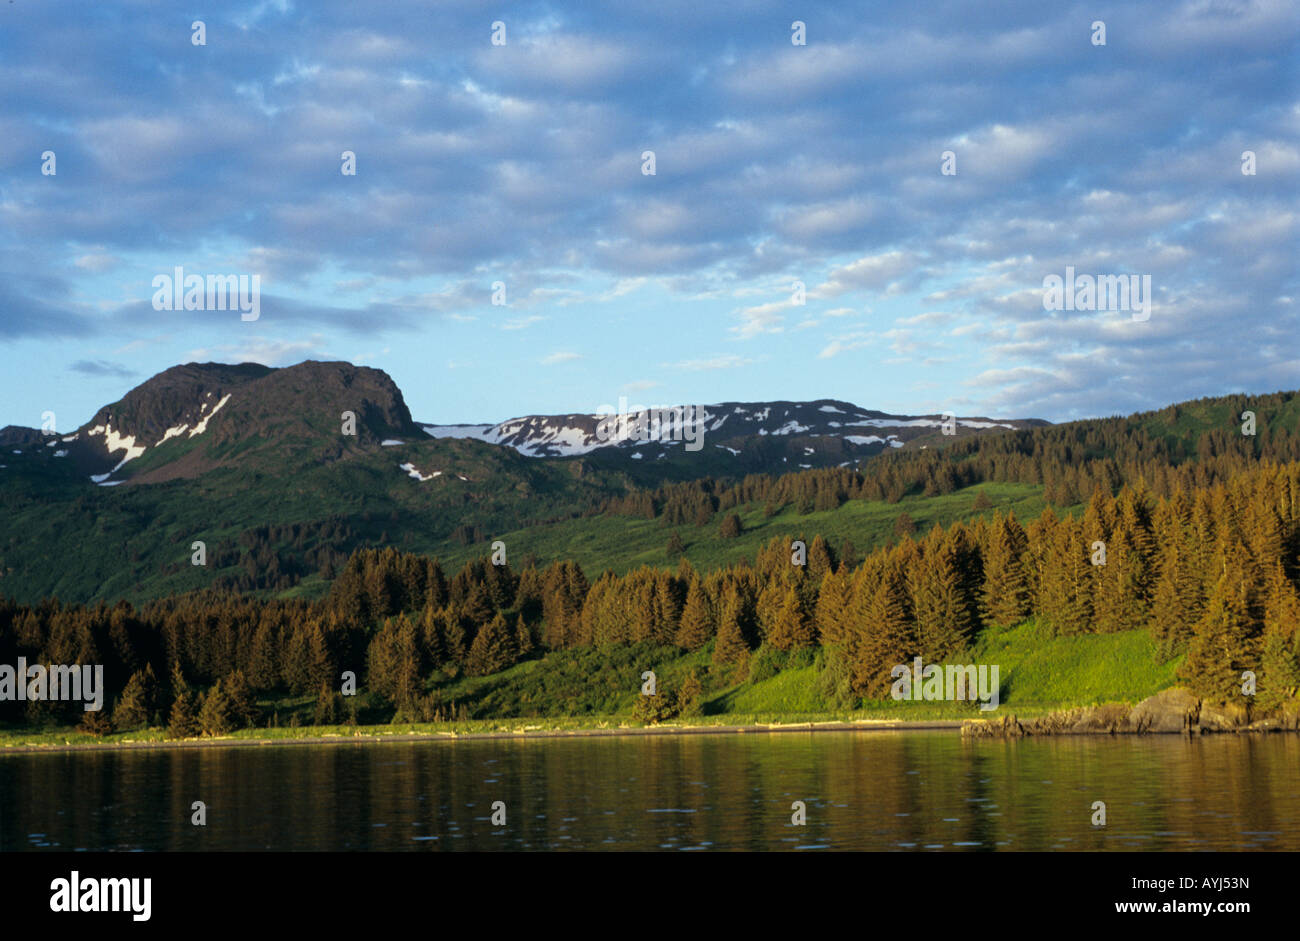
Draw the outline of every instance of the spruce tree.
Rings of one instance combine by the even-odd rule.
[[[787,588],[785,579],[765,579],[759,592],[755,608],[759,640],[767,640],[776,629],[776,623],[780,615]]]
[[[698,650],[714,636],[716,631],[713,621],[711,606],[699,575],[693,575],[688,588],[675,641],[677,646],[690,651]]]
[[[875,578],[867,578],[855,585],[854,609],[848,647],[852,693],[869,698],[885,699],[894,681],[890,674],[894,665],[910,663],[918,650],[906,584],[906,553],[899,547],[880,560]]]
[[[823,644],[837,646],[843,644],[846,630],[846,619],[852,591],[853,575],[842,563],[839,570],[829,573],[822,583],[814,611],[815,632]]]
[[[819,533],[808,546],[807,566],[806,577],[813,588],[821,584],[824,578],[834,567],[829,545]],[[806,596],[805,602],[809,600]]]
[[[278,662],[278,653],[277,636],[270,618],[264,614],[254,634],[249,659],[248,680],[253,687],[263,690],[270,690],[280,685],[281,677]]]
[[[695,716],[700,714],[704,692],[701,681],[696,671],[692,671],[685,679],[677,697],[680,714],[686,716]]]
[[[467,644],[466,635],[458,606],[450,605],[443,609],[440,619],[442,643],[446,658],[445,663],[451,665],[463,664],[467,655]]]
[[[1092,632],[1092,620],[1093,572],[1091,543],[1085,543],[1082,522],[1073,518],[1065,518],[1054,527],[1044,561],[1040,594],[1040,610],[1057,635],[1069,635]]]
[[[969,607],[963,592],[962,577],[954,546],[937,527],[925,539],[924,554],[908,565],[906,575],[915,625],[917,652],[928,662],[941,662],[962,648],[973,633]]]
[[[77,726],[77,731],[97,737],[111,733],[114,729],[112,724],[102,709],[96,710],[84,711],[81,719]]]
[[[1121,496],[1107,543],[1107,565],[1096,567],[1094,582],[1094,630],[1100,633],[1134,630],[1146,625],[1154,578],[1153,541],[1148,522],[1149,511],[1142,494],[1127,489]]]
[[[1203,612],[1203,600],[1200,596],[1200,582],[1191,569],[1189,554],[1180,535],[1174,533],[1167,537],[1159,556],[1159,574],[1156,579],[1151,605],[1150,630],[1157,647],[1157,657],[1164,662],[1184,651]]]
[[[173,670],[171,683],[173,700],[169,716],[168,733],[171,738],[190,738],[197,737],[201,731],[198,719],[195,697],[185,681],[177,663]]]
[[[1293,700],[1300,691],[1300,599],[1295,588],[1286,577],[1280,564],[1275,564],[1271,577],[1263,631],[1258,697],[1261,708],[1271,709]]]
[[[207,736],[220,736],[228,734],[234,727],[231,703],[223,688],[219,679],[209,690],[203,700],[198,716],[198,724],[202,733]]]
[[[786,590],[772,628],[766,637],[766,642],[777,649],[784,651],[790,651],[812,646],[815,638],[812,620],[805,609],[803,601],[793,585],[789,585]]]
[[[1219,702],[1240,701],[1243,671],[1256,667],[1252,639],[1254,628],[1250,614],[1245,575],[1239,561],[1224,559],[1221,574],[1188,646],[1187,656],[1179,670],[1179,675],[1197,695]]]
[[[116,728],[123,731],[137,729],[147,726],[152,712],[152,693],[151,689],[153,676],[152,667],[147,664],[145,669],[133,673],[117,702],[113,712],[113,723]]]
[[[742,624],[742,603],[735,588],[729,586],[722,601],[716,643],[712,660],[715,665],[739,663],[746,659],[749,651]]]
[[[223,689],[230,703],[232,721],[235,728],[254,728],[260,723],[261,715],[248,682],[243,672],[235,669],[224,678]]]
[[[337,725],[340,719],[342,694],[327,683],[322,683],[318,690],[314,708],[313,725],[320,727]]]
[[[516,653],[521,660],[530,656],[535,648],[532,632],[521,613],[516,620],[515,639]]]
[[[988,534],[988,542],[984,554],[984,581],[981,592],[981,610],[985,619],[994,626],[1003,627],[1014,625],[1027,617],[1030,611],[1030,586],[1024,557],[1029,542],[1024,530],[1011,514],[1005,518],[996,513]]]
[[[501,612],[497,614],[479,630],[471,647],[467,664],[467,671],[472,675],[484,676],[504,669],[513,663],[516,655],[514,636]]]

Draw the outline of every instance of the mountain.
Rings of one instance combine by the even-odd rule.
[[[394,381],[383,371],[349,364],[310,361],[278,370],[255,364],[191,363],[170,368],[131,390],[118,402],[102,407],[92,418],[69,435],[42,435],[34,429],[4,429],[10,441],[25,443],[9,451],[33,450],[66,460],[93,483],[103,486],[196,477],[224,465],[260,466],[274,473],[295,470],[304,464],[327,463],[353,453],[379,447],[384,440],[420,434]],[[341,434],[344,411],[355,414],[355,435]]]
[[[564,457],[588,454],[598,449],[616,448],[635,460],[663,460],[671,453],[716,449],[735,457],[734,468],[752,471],[765,464],[778,471],[792,469],[784,464],[805,467],[848,464],[890,448],[919,447],[943,443],[944,439],[974,434],[1047,426],[1047,422],[1037,419],[956,418],[943,415],[902,416],[864,409],[844,401],[825,399],[812,401],[728,402],[706,406],[656,410],[642,409],[619,415],[530,415],[491,425],[423,425],[425,432],[436,438],[468,438],[510,447],[531,457]],[[943,435],[945,421],[953,434]]]
[[[397,384],[383,371],[347,363],[307,361],[281,370],[254,364],[191,363],[170,368],[139,385],[68,435],[43,435],[37,430],[9,426],[0,435],[10,453],[64,462],[90,483],[105,487],[199,477],[219,468],[236,466],[278,477],[404,444],[406,460],[393,465],[418,482],[465,476],[464,469],[439,465],[428,440],[460,439],[507,447],[528,458],[574,458],[596,454],[595,467],[626,472],[640,484],[718,474],[756,473],[848,465],[892,448],[927,447],[968,435],[1045,426],[1037,419],[954,418],[949,426],[954,434],[943,436],[944,415],[900,416],[864,409],[844,401],[728,403],[628,416],[620,437],[617,415],[529,415],[493,425],[439,425],[414,423]],[[347,412],[355,415],[355,434],[343,433]],[[654,432],[639,432],[662,416]]]
[[[878,451],[903,452],[1037,423],[959,420],[955,438],[939,435],[936,416],[910,418],[868,411],[840,401],[728,403],[707,407],[700,449],[688,450],[688,441],[620,442],[597,448],[597,416],[530,416],[493,426],[422,425],[413,421],[401,392],[387,373],[346,363],[309,361],[285,368],[193,362],[166,370],[104,407],[71,433],[53,434],[12,426],[0,432],[0,593],[22,598],[146,598],[208,586],[248,591],[320,590],[352,551],[363,546],[393,545],[450,558],[474,551],[501,533],[536,532],[597,517],[634,493],[698,481],[852,464]],[[190,566],[190,546],[199,540],[208,548],[207,568]],[[625,533],[628,519],[615,513],[606,523],[610,539]],[[512,541],[524,554],[551,551],[532,538]],[[355,414],[355,434],[344,434],[344,412]]]

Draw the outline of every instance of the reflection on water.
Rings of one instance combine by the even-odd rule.
[[[744,734],[75,752],[0,755],[0,850],[41,849],[248,850],[538,850],[559,849],[774,850],[1300,850],[1300,736],[1098,737],[966,742],[947,731]],[[191,804],[206,802],[208,826],[191,826]],[[1092,827],[1093,802],[1106,802],[1107,827]],[[506,803],[506,826],[492,825],[493,802]],[[794,801],[806,804],[806,826],[791,824]]]

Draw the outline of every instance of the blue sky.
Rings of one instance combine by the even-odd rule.
[[[884,410],[1066,419],[1135,411],[1201,396],[1300,388],[1300,319],[1296,305],[1300,225],[1300,20],[1290,2],[834,4],[666,2],[631,4],[270,2],[203,7],[147,2],[43,4],[0,4],[0,424],[38,425],[48,409],[69,429],[149,376],[178,362],[344,359],[389,371],[419,421],[495,421],[526,413],[592,411],[623,396],[640,405],[833,397]],[[1143,323],[1119,311],[1044,311],[1043,278],[1069,267],[1088,273],[1151,275],[1155,307]],[[154,311],[152,279],[180,265],[189,273],[260,275],[261,318],[243,323],[236,311]],[[342,151],[356,153],[356,176],[340,173]],[[806,22],[806,46],[791,44],[793,20]],[[192,21],[205,22],[206,46],[192,45]],[[956,175],[941,174],[942,152],[955,153]],[[656,175],[641,173],[644,150],[655,151]],[[56,175],[41,174],[44,152],[56,153]],[[505,22],[505,45],[491,43],[495,20]],[[1256,174],[1241,173],[1245,150],[1255,153]],[[1105,22],[1106,45],[1092,44],[1096,20]],[[806,285],[805,304],[793,303],[793,282]],[[508,304],[490,303],[499,280]]]

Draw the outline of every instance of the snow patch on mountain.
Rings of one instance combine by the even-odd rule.
[[[123,467],[128,462],[143,455],[149,446],[144,444],[137,444],[135,435],[126,435],[114,430],[110,422],[101,425],[97,425],[87,430],[87,437],[103,436],[105,451],[110,455],[122,450],[125,454],[112,469],[105,473],[90,475],[91,481],[101,486],[114,485],[123,481],[109,483],[107,479]],[[174,438],[179,438],[188,431],[188,439],[206,431],[208,422],[229,400],[231,396],[228,392],[208,413],[210,403],[203,402],[200,409],[201,418],[191,429],[188,422],[167,428],[153,447],[157,447]]]
[[[412,478],[422,482],[434,479],[442,475],[443,471],[435,471],[428,475],[424,475],[420,471],[416,469],[412,463],[408,462],[399,465],[400,469],[404,470]]]
[[[109,426],[105,426],[104,434],[106,451],[110,454],[120,450],[124,451],[125,455],[113,469],[110,474],[121,468],[127,462],[144,454],[147,446],[143,445],[136,445],[134,436],[124,436],[115,431]]]
[[[210,413],[206,414],[202,418],[189,433],[189,437],[192,438],[206,431],[208,421],[228,402],[231,397],[231,393],[227,393],[217,404]],[[202,406],[201,413],[208,407],[206,402]]]

